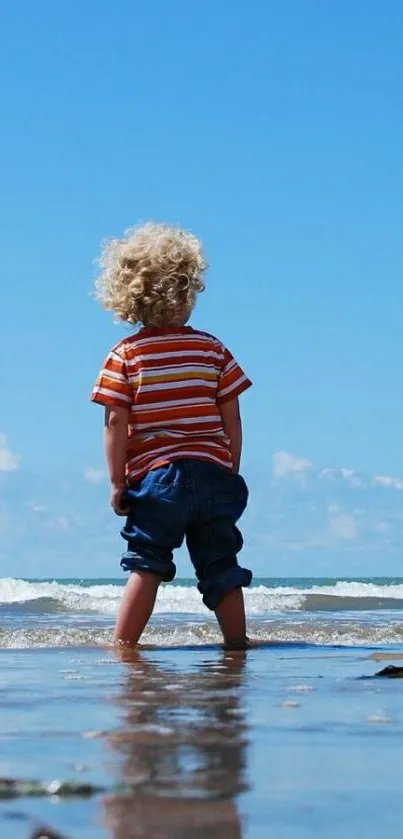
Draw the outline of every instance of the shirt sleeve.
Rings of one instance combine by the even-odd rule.
[[[108,355],[98,376],[91,394],[91,401],[105,406],[129,408],[133,400],[133,390],[128,379],[125,361],[117,349],[112,349]]]
[[[216,400],[219,405],[236,398],[244,391],[250,387],[252,383],[234,358],[230,351],[225,347],[223,348],[224,354],[221,372],[219,378]]]

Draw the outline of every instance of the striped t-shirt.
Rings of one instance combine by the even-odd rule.
[[[126,473],[129,483],[138,480],[149,470],[178,459],[186,458],[211,461],[229,469],[232,465],[229,439],[223,429],[219,406],[238,396],[252,384],[231,354],[218,339],[207,333],[184,327],[143,328],[138,333],[119,342],[109,353],[92,392],[92,401],[108,406],[129,408],[128,448]]]

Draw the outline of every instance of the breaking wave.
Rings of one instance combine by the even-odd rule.
[[[331,585],[315,585],[306,588],[283,586],[256,585],[245,591],[246,607],[250,615],[263,615],[280,612],[346,612],[392,610],[403,610],[403,583],[393,583],[384,585],[368,582],[339,581]],[[34,582],[4,577],[0,582],[0,614],[38,615],[55,614],[84,614],[115,615],[121,598],[124,586],[111,583],[91,585],[61,582]],[[197,587],[179,584],[162,586],[158,595],[155,614],[185,614],[206,615]]]
[[[249,634],[251,639],[267,647],[290,645],[296,646],[371,647],[403,645],[403,622],[395,622],[380,624],[348,620],[333,621],[320,618],[311,621],[303,620],[280,619],[266,620],[252,618],[249,622]],[[72,624],[58,626],[43,625],[33,628],[11,627],[0,628],[0,649],[104,647],[112,644],[112,627]],[[152,619],[142,638],[138,648],[179,649],[218,647],[222,645],[222,638],[214,621],[175,623],[169,619]]]

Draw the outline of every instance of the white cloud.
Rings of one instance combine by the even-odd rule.
[[[343,540],[351,540],[356,538],[357,532],[356,522],[352,516],[347,514],[341,514],[330,517],[329,522],[331,531],[335,536]]]
[[[311,462],[306,459],[285,451],[278,451],[273,454],[273,474],[278,477],[283,477],[292,474],[302,474],[313,468]]]
[[[19,467],[20,457],[12,453],[10,449],[7,448],[7,439],[5,434],[0,433],[0,471],[13,471]]]
[[[52,530],[56,529],[56,530],[67,533],[71,530],[71,526],[72,522],[69,516],[59,516],[49,519],[47,522],[47,527]]]
[[[319,474],[320,479],[326,480],[333,483],[346,483],[352,488],[356,489],[365,488],[367,485],[365,478],[354,470],[345,468],[337,469],[326,468],[321,470]]]
[[[339,489],[366,490],[373,488],[382,488],[394,491],[403,491],[403,478],[384,475],[372,476],[360,471],[346,467],[317,469],[311,461],[287,451],[278,451],[273,454],[273,475],[280,478],[291,475],[299,479],[300,484],[306,484],[307,473],[310,472],[310,487],[312,484],[312,480],[325,483],[333,487],[335,491]]]
[[[389,531],[391,526],[389,522],[381,521],[377,523],[376,522],[375,528],[374,528],[376,532],[381,533],[385,533]]]
[[[106,475],[105,470],[100,468],[95,468],[90,466],[85,469],[84,473],[84,477],[87,482],[94,484],[99,484],[104,480]]]
[[[372,485],[375,486],[383,487],[398,490],[403,490],[403,480],[401,479],[388,476],[375,476],[372,481]]]
[[[34,502],[28,502],[27,505],[33,512],[38,513],[42,513],[46,511],[46,507],[42,504]]]
[[[351,487],[353,489],[368,489],[372,487],[381,487],[393,490],[403,490],[403,479],[384,475],[372,477],[353,469],[341,468],[340,469],[326,468],[319,471],[319,478],[335,485],[342,485]]]

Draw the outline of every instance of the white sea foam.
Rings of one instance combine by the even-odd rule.
[[[293,620],[283,619],[257,620],[250,623],[250,638],[267,648],[292,645],[302,646],[309,645],[350,647],[379,647],[385,645],[403,645],[403,623],[395,622],[385,625],[379,625],[349,621],[337,622],[330,620]],[[19,626],[0,629],[0,649],[46,648],[67,647],[109,647],[112,642],[112,627],[88,626],[67,624],[57,627],[44,626],[26,629]],[[184,621],[176,625],[168,617],[165,621],[151,621],[141,639],[140,648],[173,648],[222,646],[222,638],[215,622],[211,621],[199,623]],[[74,678],[76,673],[65,671],[65,679]]]
[[[395,609],[403,608],[403,585],[398,583],[385,585],[366,582],[339,581],[333,585],[314,585],[305,589],[289,586],[275,586],[257,585],[245,591],[246,607],[250,615],[262,615],[275,612],[356,610]],[[4,577],[0,582],[0,607],[14,604],[32,612],[44,613],[49,612],[82,613],[93,612],[106,615],[115,615],[124,587],[110,583],[85,586],[78,583],[50,582],[33,582]],[[156,613],[185,614],[201,615],[206,613],[196,586],[178,585],[162,586],[157,597]]]

